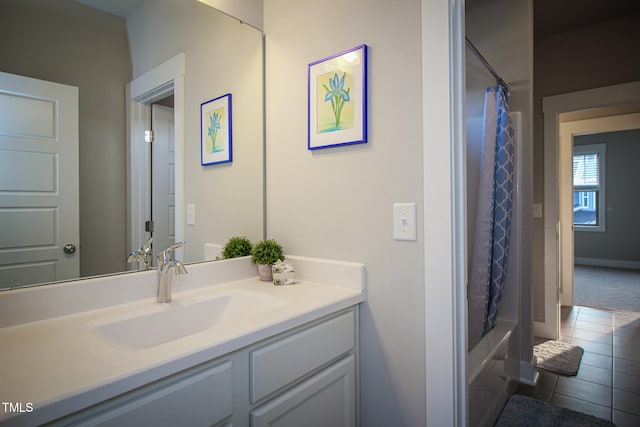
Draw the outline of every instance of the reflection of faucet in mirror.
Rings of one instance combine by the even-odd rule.
[[[174,259],[175,253],[175,249],[182,247],[187,242],[179,242],[162,251],[157,257],[158,263],[158,279],[157,302],[160,303],[166,303],[171,301],[171,290],[172,270],[176,275],[187,274],[187,270],[181,262]]]
[[[147,242],[136,251],[131,252],[128,257],[127,262],[130,264],[137,263],[137,267],[138,271],[143,271],[148,269],[151,264],[151,252],[152,254],[151,244],[154,238],[150,238]]]

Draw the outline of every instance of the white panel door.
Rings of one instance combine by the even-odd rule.
[[[31,78],[0,72],[0,289],[14,286],[75,278],[79,277],[78,150],[79,129],[78,108],[78,88]],[[67,254],[64,250],[65,245],[73,245],[75,252]]]
[[[153,240],[154,263],[156,254],[175,243],[175,155],[174,132],[174,110],[169,107],[152,104],[152,126],[154,134],[154,139],[152,145],[152,219],[154,223]]]

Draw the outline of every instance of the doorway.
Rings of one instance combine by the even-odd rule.
[[[175,166],[174,115],[173,95],[151,104],[151,129],[153,133],[153,141],[151,145],[151,201],[150,233],[153,240],[151,247],[153,256],[150,264],[156,267],[156,257],[159,252],[175,243]]]
[[[561,234],[560,238],[561,264],[560,298],[562,306],[572,306],[574,301],[574,287],[575,239],[576,233],[585,242],[598,243],[602,245],[607,242],[602,237],[612,234],[607,232],[607,223],[614,225],[607,221],[606,202],[606,181],[602,181],[602,191],[598,191],[598,200],[603,203],[600,212],[601,218],[598,227],[574,227],[573,178],[573,157],[575,150],[580,146],[577,141],[601,141],[601,139],[589,138],[589,135],[601,135],[606,133],[640,128],[640,113],[628,113],[630,114],[604,115],[594,118],[570,120],[565,120],[560,123],[560,195],[561,199],[560,208],[561,212],[560,225]],[[598,264],[607,263],[612,267],[625,266],[612,260],[606,260],[602,255],[596,259],[592,255],[591,259]],[[606,156],[606,145],[598,144],[601,151],[600,155],[606,159],[615,160],[613,156]],[[616,171],[612,164],[610,174]],[[606,163],[611,163],[607,161],[601,165],[606,168]],[[614,204],[624,203],[623,199]],[[589,259],[582,262],[590,263]],[[604,111],[597,114],[605,114]],[[583,256],[578,258],[588,258]]]
[[[173,95],[173,125],[168,124],[164,132],[173,139],[173,164],[168,160],[164,161],[172,170],[173,178],[167,180],[164,186],[166,190],[170,189],[167,195],[165,221],[168,229],[162,232],[162,236],[170,236],[175,241],[184,241],[185,231],[184,154],[184,92],[185,54],[181,53],[132,81],[127,87],[127,111],[128,133],[127,137],[128,229],[128,245],[131,250],[136,249],[149,240],[150,236],[147,223],[153,216],[151,209],[152,192],[151,147],[144,137],[145,131],[151,129],[152,111],[151,105],[169,96]],[[184,257],[185,248],[176,249],[176,256]],[[154,245],[157,252],[167,247],[159,247],[167,242]],[[158,234],[160,229],[153,233]]]
[[[544,204],[544,242],[545,249],[544,268],[544,306],[545,320],[541,322],[534,322],[534,333],[538,336],[557,339],[559,335],[560,321],[560,308],[561,300],[573,299],[572,291],[574,287],[569,288],[568,283],[573,284],[573,218],[567,223],[565,211],[561,208],[562,192],[567,192],[571,174],[569,170],[572,143],[561,143],[560,138],[561,123],[600,119],[605,122],[609,118],[640,112],[640,81],[543,98],[545,167],[544,180],[545,189]],[[569,129],[569,135],[578,131]],[[571,279],[566,278],[564,274],[571,274]]]
[[[615,116],[561,123],[561,146],[570,143],[573,147],[573,158],[563,159],[561,167],[570,168],[573,161],[573,176],[581,175],[580,165],[587,163],[590,184],[581,187],[582,191],[574,192],[575,178],[568,177],[569,199],[577,195],[579,200],[568,200],[563,196],[563,220],[574,226],[574,231],[566,237],[568,247],[562,252],[572,257],[562,264],[563,276],[561,283],[561,304],[565,306],[580,305],[597,308],[639,311],[637,303],[636,310],[630,310],[636,290],[633,284],[633,270],[626,273],[614,269],[640,269],[640,262],[637,258],[638,227],[637,220],[638,204],[627,188],[638,180],[638,175],[635,160],[640,154],[640,112]],[[574,130],[570,136],[562,129],[570,125]],[[581,214],[585,224],[580,223]],[[588,217],[593,211],[593,218]],[[596,284],[595,277],[599,278]]]

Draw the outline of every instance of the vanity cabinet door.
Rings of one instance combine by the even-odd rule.
[[[258,427],[325,427],[329,426],[336,427],[352,427],[356,425],[356,397],[355,364],[354,354],[352,354],[315,375],[301,384],[251,412],[251,427]]]
[[[227,361],[222,363],[191,369],[137,390],[76,414],[57,421],[53,425],[138,427],[145,426],[205,426],[218,425],[232,416],[232,381],[231,362]]]

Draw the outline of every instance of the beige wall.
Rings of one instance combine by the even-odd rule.
[[[81,275],[86,276],[126,270],[126,225],[125,96],[124,87],[132,79],[131,62],[124,19],[79,4],[73,0],[1,0],[0,8],[0,70],[7,72],[79,87],[79,110],[80,118],[79,139],[80,243]]]
[[[264,20],[266,33],[268,234],[282,242],[287,253],[364,262],[367,267],[367,301],[361,310],[361,425],[419,426],[425,424],[425,352],[423,234],[419,227],[418,242],[393,241],[392,208],[393,202],[417,202],[420,225],[423,214],[422,126],[420,0],[397,2],[356,0],[348,2],[329,0],[324,2],[269,0],[265,2]],[[364,43],[369,46],[369,141],[365,144],[311,151],[307,150],[307,64]]]
[[[640,14],[534,40],[534,188],[533,199],[535,203],[544,203],[544,157],[542,99],[544,97],[629,82],[638,80],[640,75],[640,56],[637,51],[637,40],[640,40]],[[534,321],[544,321],[544,245],[544,218],[534,218],[533,223],[532,254],[532,274],[534,298]]]
[[[181,52],[186,54],[184,139],[186,203],[196,205],[196,226],[186,226],[187,255],[185,261],[197,261],[204,259],[204,243],[224,244],[229,237],[240,234],[255,242],[263,237],[263,213],[262,36],[260,32],[197,1],[154,0],[135,10],[127,19],[135,77],[141,75]],[[200,104],[227,93],[232,93],[233,147],[233,163],[201,166],[200,151]]]
[[[230,15],[239,19],[260,30],[263,30],[263,0],[198,0]]]

